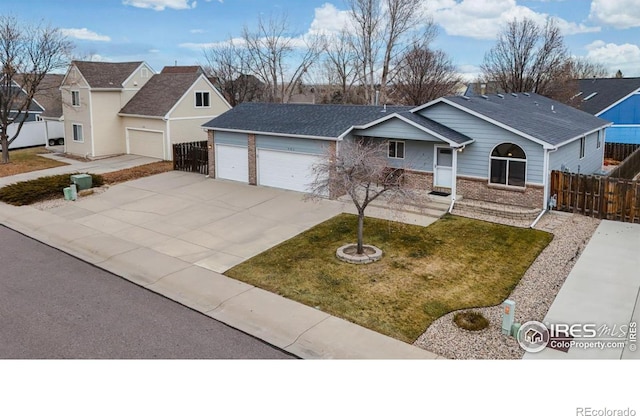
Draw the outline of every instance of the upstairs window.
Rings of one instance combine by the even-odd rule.
[[[195,95],[195,107],[198,108],[206,107],[210,107],[210,93],[208,92],[196,92]]]
[[[494,148],[490,157],[490,183],[497,184],[520,187],[524,187],[526,182],[526,156],[522,148],[515,144],[511,143],[502,143]]]
[[[388,157],[395,159],[404,159],[405,155],[405,143],[402,141],[389,140],[388,145]]]
[[[582,159],[585,157],[586,139],[586,137],[582,137],[581,139],[580,137],[580,151],[579,158]]]
[[[81,106],[80,105],[80,98],[79,91],[71,91],[72,106],[77,107]]]
[[[599,131],[597,132],[596,149],[600,149],[601,147],[601,131]]]

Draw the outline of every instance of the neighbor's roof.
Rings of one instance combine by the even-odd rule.
[[[204,73],[203,69],[199,66],[195,65],[197,66],[166,66],[162,69],[161,73]]]
[[[61,94],[59,88],[65,75],[59,74],[47,74],[40,83],[40,87],[34,98],[44,108],[44,112],[40,115],[43,117],[54,118],[60,118],[63,114]]]
[[[125,80],[143,63],[142,61],[132,62],[121,62],[117,63],[107,62],[78,61],[71,62],[77,67],[91,88],[122,88]]]
[[[611,124],[610,122],[546,97],[534,93],[526,94],[511,94],[480,96],[469,97],[455,96],[446,97],[442,100],[451,102],[536,139],[554,146]],[[417,109],[426,107],[422,106]]]
[[[120,111],[120,114],[139,115],[145,116],[162,117],[166,115],[201,75],[198,73],[163,73],[153,75],[150,79]]]
[[[640,89],[640,78],[593,78],[578,80],[580,95],[573,99],[580,100],[579,104],[582,110],[594,115],[601,112],[625,97],[630,94]],[[585,101],[588,96],[589,98]]]
[[[354,126],[364,125],[397,111],[407,110],[411,107],[393,107],[387,106],[385,112],[381,106],[347,105],[329,105],[256,103],[242,103],[205,124],[204,127],[212,129],[226,129],[260,133],[337,138]]]

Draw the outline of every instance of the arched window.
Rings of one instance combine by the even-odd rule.
[[[503,143],[496,146],[491,153],[490,183],[521,187],[525,187],[526,169],[526,156],[522,148],[515,144],[511,143]]]

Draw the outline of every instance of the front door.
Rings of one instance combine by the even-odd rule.
[[[452,178],[453,172],[452,168],[453,164],[453,151],[450,147],[438,146],[434,146],[434,187],[443,188],[451,188],[452,184]]]

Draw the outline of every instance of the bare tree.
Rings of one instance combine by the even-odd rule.
[[[248,56],[248,66],[251,70],[268,88],[268,100],[276,102],[288,102],[302,78],[308,70],[315,62],[321,53],[322,47],[320,38],[308,38],[301,40],[305,45],[295,45],[296,39],[287,36],[290,30],[286,16],[271,17],[267,22],[260,17],[256,31],[250,31],[246,25],[243,30],[243,37]],[[292,62],[297,62],[291,66]]]
[[[408,105],[420,105],[443,96],[455,94],[458,86],[462,81],[461,77],[458,75],[450,57],[443,50],[432,50],[425,46],[415,45],[402,56],[398,65],[398,71],[394,85],[393,95],[397,97],[395,101]]]
[[[569,67],[570,77],[573,79],[602,78],[607,77],[609,73],[607,67],[600,63],[590,61],[586,58],[582,57],[578,57],[569,59]]]
[[[341,32],[327,39],[325,47],[325,54],[324,67],[329,85],[337,88],[336,92],[330,101],[337,104],[353,103],[354,100],[350,97],[352,88],[356,81],[357,73],[355,64],[356,54],[352,47],[353,41],[349,32],[345,28]]]
[[[406,43],[406,36],[421,27],[423,31],[421,37],[429,41],[435,34],[435,27],[432,21],[420,13],[422,0],[349,0],[350,11],[355,27],[355,34],[353,42],[353,47],[357,54],[359,80],[365,87],[365,97],[369,103],[375,103],[376,88],[379,92],[379,101],[385,102],[387,86],[393,79],[394,68],[392,64],[403,51],[401,46]]]
[[[215,85],[223,94],[229,103],[234,106],[243,102],[249,102],[261,99],[264,91],[264,84],[250,74],[248,50],[243,46],[238,44],[239,40],[229,39],[228,41],[206,49],[203,52],[206,62],[205,69],[214,81]]]
[[[340,142],[339,152],[328,151],[324,158],[313,166],[314,179],[310,187],[311,195],[317,197],[345,195],[350,196],[358,212],[357,247],[357,254],[363,254],[363,232],[365,211],[369,204],[384,194],[392,198],[404,200],[411,200],[414,196],[413,190],[405,183],[402,169],[390,168],[387,162],[388,142],[359,139]]]
[[[46,74],[66,67],[72,50],[72,44],[64,36],[59,29],[44,25],[30,26],[23,25],[13,16],[0,16],[0,63],[2,67],[0,77],[0,143],[2,151],[2,163],[9,163],[9,146],[19,135],[23,125],[27,118],[35,95],[41,87],[41,83]],[[17,122],[17,128],[11,138],[8,134],[8,126]]]
[[[500,89],[506,92],[533,92],[550,96],[549,91],[555,78],[566,69],[564,65],[568,59],[567,51],[559,28],[554,19],[548,19],[544,26],[540,26],[531,19],[526,18],[522,20],[514,19],[500,32],[496,45],[485,55],[481,68],[483,77],[486,81],[494,81]]]

